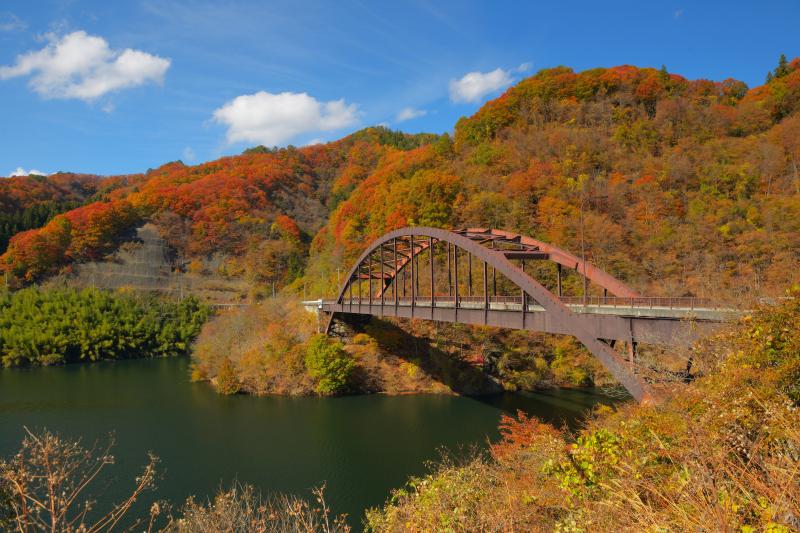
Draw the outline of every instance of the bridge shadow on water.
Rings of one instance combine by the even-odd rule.
[[[375,339],[381,352],[391,354],[407,362],[417,365],[429,377],[448,386],[454,393],[497,409],[505,414],[515,416],[518,410],[559,427],[565,426],[573,430],[579,427],[594,407],[600,404],[611,405],[632,399],[623,389],[615,390],[613,396],[594,388],[572,388],[554,389],[508,393],[484,370],[439,347],[436,342],[425,336],[415,336],[393,322],[372,317],[367,321],[355,326],[356,331],[365,332]],[[378,389],[377,385],[366,388]]]

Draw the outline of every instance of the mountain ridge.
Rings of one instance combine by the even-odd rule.
[[[525,79],[456,124],[454,136],[425,134],[413,135],[372,127],[325,145],[276,149],[255,147],[242,154],[191,166],[176,161],[139,175],[111,177],[102,201],[57,216],[44,227],[15,235],[0,262],[19,284],[41,279],[82,260],[96,260],[113,250],[120,235],[134,224],[150,219],[162,228],[168,241],[183,253],[199,258],[221,253],[227,272],[260,282],[295,283],[301,278],[314,294],[329,294],[336,282],[336,268],[344,268],[369,240],[399,226],[417,224],[440,226],[485,225],[514,229],[574,250],[580,233],[585,233],[592,261],[650,293],[686,292],[700,295],[723,292],[732,297],[776,292],[791,280],[797,264],[800,180],[797,176],[800,129],[800,59],[794,59],[764,85],[750,89],[740,81],[689,80],[665,70],[624,66],[575,72],[567,67],[547,68]],[[582,207],[591,232],[576,225]],[[289,275],[279,273],[289,262],[296,264]]]

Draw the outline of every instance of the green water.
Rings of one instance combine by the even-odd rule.
[[[443,448],[456,452],[473,443],[484,447],[488,439],[497,439],[497,424],[501,413],[520,409],[552,422],[574,424],[594,403],[611,401],[599,395],[580,391],[564,391],[527,395],[507,394],[489,398],[475,398],[429,395],[390,397],[378,395],[336,398],[228,397],[218,396],[207,384],[189,383],[186,358],[113,362],[52,368],[0,370],[0,455],[7,456],[17,450],[25,427],[36,429],[46,428],[90,442],[111,432],[116,436],[114,482],[95,495],[101,504],[121,497],[121,488],[128,487],[150,450],[160,457],[163,473],[156,493],[138,504],[142,511],[155,496],[179,503],[191,494],[203,498],[235,479],[255,485],[263,491],[281,491],[308,495],[309,488],[327,483],[327,500],[335,513],[347,513],[354,525],[359,525],[365,508],[383,503],[392,488],[401,486],[408,476],[425,473],[425,461],[438,459]]]

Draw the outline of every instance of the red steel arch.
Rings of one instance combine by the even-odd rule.
[[[414,257],[429,249],[430,244],[446,243],[464,251],[501,273],[543,308],[549,320],[562,324],[563,328],[585,345],[637,401],[646,402],[653,400],[653,394],[649,384],[635,374],[626,361],[606,342],[597,338],[585,327],[574,313],[555,295],[512,262],[511,258],[532,258],[551,261],[575,270],[616,296],[635,297],[637,293],[612,276],[559,248],[525,236],[494,229],[474,228],[452,231],[428,227],[406,227],[387,233],[372,243],[359,258],[350,271],[338,294],[337,303],[342,303],[348,288],[354,280],[361,279],[361,270],[366,261],[372,264],[372,256],[379,251],[382,264],[380,278],[382,282],[378,296],[388,288],[404,268],[409,265]],[[385,246],[391,243],[394,251],[398,242],[408,246],[397,258],[389,272],[385,272],[383,267]],[[337,314],[332,313],[325,332],[329,332]],[[375,279],[371,266],[367,276],[371,279]],[[418,237],[427,239],[416,243],[412,240]],[[498,243],[507,248],[495,248]]]
[[[524,245],[535,247],[549,255],[549,260],[565,267],[575,270],[615,296],[628,298],[640,296],[637,292],[609,274],[593,265],[558,247],[530,237],[501,230],[480,228],[471,228],[457,231],[456,233],[477,236],[485,235],[505,239],[510,242],[519,242]]]

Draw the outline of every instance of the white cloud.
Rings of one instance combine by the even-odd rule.
[[[320,145],[325,143],[325,140],[321,138],[315,138],[308,141],[305,145],[305,146],[309,146]]]
[[[474,103],[479,101],[486,95],[510,85],[514,80],[510,71],[498,68],[492,71],[484,73],[475,71],[467,74],[458,80],[451,80],[449,86],[451,101],[459,103]],[[526,66],[524,63],[521,67]]]
[[[532,69],[533,64],[530,62],[525,62],[521,64],[514,70],[519,73],[524,73]]]
[[[396,117],[396,121],[399,122],[410,120],[424,116],[427,114],[426,110],[417,109],[410,107],[406,107],[399,112]]]
[[[26,170],[21,167],[17,167],[14,171],[10,173],[8,177],[36,175],[46,176],[50,174],[34,169]]]
[[[31,88],[45,98],[72,98],[88,101],[92,101],[107,93],[150,83],[162,83],[164,76],[170,65],[170,60],[134,49],[114,50],[110,48],[107,41],[101,37],[88,35],[85,31],[77,31],[59,38],[53,34],[48,35],[49,42],[43,49],[18,55],[13,66],[0,66],[0,79],[31,75],[30,84]]]
[[[673,15],[675,19],[682,17],[685,11],[683,8],[682,8],[673,12]]]
[[[234,143],[242,141],[262,144],[266,146],[279,145],[301,134],[335,130],[355,124],[358,120],[358,107],[354,104],[346,104],[343,99],[325,102],[321,102],[306,93],[297,93],[285,92],[277,94],[261,91],[254,94],[238,96],[214,112],[213,117],[215,121],[227,126],[227,142]]]
[[[0,13],[0,32],[9,32],[18,30],[22,30],[27,28],[27,24],[18,17],[12,13]]]

